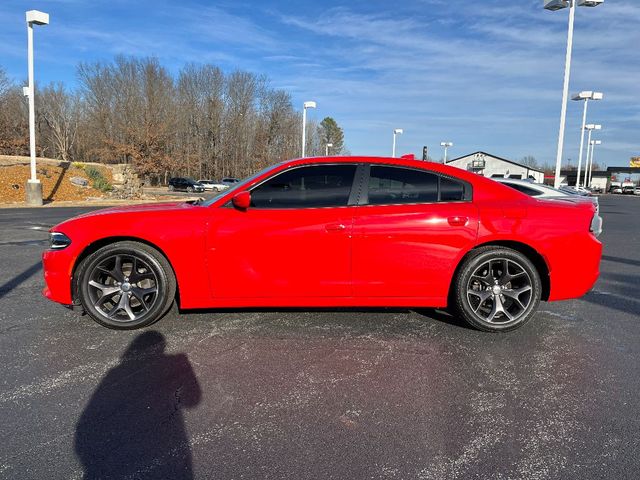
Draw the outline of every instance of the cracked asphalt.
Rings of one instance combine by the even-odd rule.
[[[222,479],[559,479],[637,478],[640,467],[640,295],[640,197],[602,196],[600,209],[604,219],[602,275],[593,291],[580,300],[543,304],[534,320],[518,331],[497,335],[476,332],[443,312],[394,310],[299,310],[174,312],[146,330],[130,332],[111,331],[40,296],[43,284],[40,260],[48,227],[87,208],[0,209],[0,419],[0,479],[146,478],[169,479],[211,478]]]

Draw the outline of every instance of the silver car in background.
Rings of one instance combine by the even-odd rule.
[[[599,212],[599,204],[598,197],[585,194],[576,190],[567,188],[556,189],[546,185],[540,184],[525,180],[505,178],[492,178],[493,180],[506,185],[530,196],[543,199],[546,198],[563,199],[574,199],[579,198],[590,201],[596,206],[596,212]]]

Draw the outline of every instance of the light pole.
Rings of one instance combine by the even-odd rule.
[[[589,155],[590,155],[589,151],[591,144],[591,136],[593,130],[601,130],[602,126],[594,124],[587,124],[584,129],[588,130],[587,155],[585,162],[585,170],[583,182],[583,186],[586,186],[587,173],[587,169],[589,160]],[[580,186],[576,182],[576,187]]]
[[[329,156],[329,148],[334,146],[333,145],[332,143],[327,143],[326,146],[325,152],[325,156]]]
[[[453,146],[453,143],[451,142],[441,142],[440,144],[443,148],[444,146],[444,163],[448,162],[447,161],[447,152],[448,148]]]
[[[396,155],[396,139],[397,135],[399,135],[403,134],[403,129],[398,128],[393,130],[393,142],[392,153],[392,157],[395,157]]]
[[[584,101],[581,135],[580,146],[579,159],[577,173],[576,186],[580,185],[580,177],[582,162],[584,139],[584,134],[586,122],[588,104],[589,100],[603,100],[603,93],[599,92],[587,91],[583,91],[571,97],[573,101]]]
[[[585,187],[590,187],[591,185],[592,172],[595,147],[597,145],[601,145],[602,142],[599,140],[593,140],[589,143],[591,143],[591,158],[589,162],[589,166],[588,179],[586,177],[586,183]]]
[[[567,47],[565,59],[565,65],[563,91],[560,120],[554,184],[555,189],[560,187],[560,174],[563,151],[564,135],[570,75],[571,61],[573,42],[573,36],[575,13],[576,6],[594,7],[602,4],[604,0],[544,0],[544,8],[553,11],[570,7],[569,17],[567,43]]]
[[[306,101],[303,105],[303,112],[302,135],[302,157],[305,158],[306,140],[306,112],[308,108],[316,109],[316,101]]]
[[[26,203],[30,205],[40,206],[43,204],[42,193],[42,186],[39,180],[36,176],[36,153],[35,130],[34,78],[34,63],[33,40],[33,25],[47,25],[49,22],[49,14],[35,10],[26,11],[26,17],[28,37],[28,90],[27,94],[29,107],[29,125],[30,147],[30,177],[27,182],[25,190],[26,194]]]

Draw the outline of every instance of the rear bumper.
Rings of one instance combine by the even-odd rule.
[[[563,246],[555,252],[553,258],[549,258],[550,276],[550,301],[577,298],[581,297],[591,290],[599,277],[602,251],[602,244],[593,235],[589,234],[573,238],[563,242]]]
[[[71,277],[73,265],[73,258],[69,253],[64,250],[54,251],[47,250],[42,255],[45,286],[41,293],[48,299],[62,304],[69,305],[73,303],[71,288]]]

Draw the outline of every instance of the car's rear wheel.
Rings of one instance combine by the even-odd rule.
[[[188,193],[192,193],[194,192],[194,188],[192,186],[188,186],[186,190]]]
[[[542,292],[540,277],[533,263],[523,253],[507,248],[490,246],[480,248],[464,260],[454,283],[454,294],[455,310],[471,325],[481,330],[490,332],[509,331],[522,326],[532,318],[539,304]]]
[[[138,242],[124,241],[102,247],[84,259],[77,271],[76,280],[78,296],[86,312],[98,323],[109,328],[126,330],[140,328],[151,324],[158,320],[167,312],[175,297],[176,285],[174,274],[166,258],[160,252],[149,246]]]

